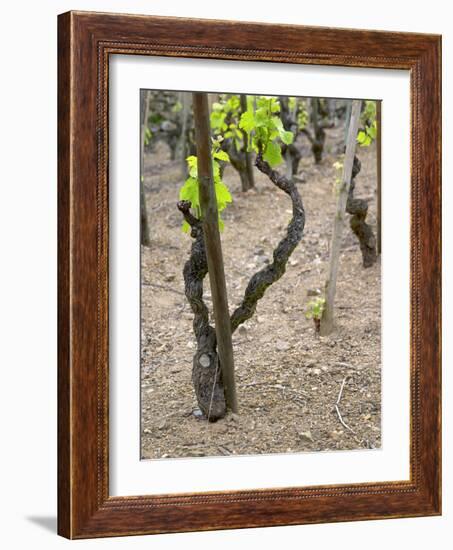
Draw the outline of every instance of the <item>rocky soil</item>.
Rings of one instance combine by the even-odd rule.
[[[145,156],[145,187],[152,242],[150,248],[142,248],[142,458],[183,457],[325,451],[381,447],[381,416],[380,261],[368,270],[362,267],[359,246],[349,227],[345,227],[337,291],[336,330],[329,338],[316,335],[313,321],[305,318],[307,303],[323,289],[329,255],[329,245],[336,200],[333,190],[335,153],[341,133],[329,130],[326,155],[321,165],[315,166],[306,143],[301,144],[304,151],[300,174],[306,181],[298,184],[306,212],[306,224],[303,240],[291,257],[285,276],[269,289],[259,304],[255,316],[239,329],[233,337],[237,386],[240,411],[214,423],[207,423],[198,410],[191,382],[191,372],[195,341],[192,330],[192,315],[184,295],[182,270],[190,249],[190,237],[181,232],[181,216],[175,207],[182,181],[181,162],[170,161],[165,144],[161,143]],[[224,179],[232,191],[234,203],[224,212],[225,226],[222,241],[230,309],[239,304],[250,276],[271,258],[273,249],[280,239],[291,216],[291,207],[288,197],[272,185],[265,176],[256,171],[256,189],[242,194],[237,174],[228,166]],[[363,168],[357,179],[355,195],[371,200],[368,218],[375,227],[375,171],[376,162],[375,151],[373,147],[358,149]],[[209,283],[206,277],[206,301],[210,305]]]

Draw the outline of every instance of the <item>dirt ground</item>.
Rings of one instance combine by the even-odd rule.
[[[142,248],[142,458],[153,458],[259,454],[378,448],[381,444],[381,355],[380,319],[381,315],[380,261],[368,270],[362,267],[359,245],[347,224],[345,228],[337,289],[335,332],[327,338],[315,334],[313,321],[305,318],[306,304],[324,287],[336,199],[333,189],[335,152],[340,133],[330,130],[326,144],[327,154],[320,166],[316,166],[306,144],[299,174],[304,176],[306,182],[297,184],[307,213],[303,239],[291,257],[286,274],[269,289],[259,303],[254,317],[237,330],[233,338],[238,399],[241,411],[209,424],[200,414],[191,382],[192,357],[195,350],[195,340],[192,330],[192,314],[185,298],[182,271],[189,254],[191,238],[181,232],[181,216],[175,206],[182,183],[181,162],[171,162],[165,143],[158,144],[155,151],[145,155],[145,187],[152,242],[150,248]],[[222,238],[230,311],[239,304],[250,276],[271,258],[273,249],[283,235],[292,212],[289,198],[256,170],[256,190],[241,194],[239,179],[232,168],[227,167],[224,180],[232,191],[233,202],[224,213],[225,227]],[[375,229],[375,172],[376,159],[374,146],[357,151],[363,167],[356,181],[355,196],[370,199],[368,219]],[[212,312],[208,276],[205,281],[205,299]],[[335,408],[341,390],[341,399]]]

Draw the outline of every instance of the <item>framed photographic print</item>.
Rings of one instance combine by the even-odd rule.
[[[59,15],[58,195],[59,213],[59,522],[60,535],[78,538],[434,515],[441,513],[440,240],[441,133],[440,37],[432,35],[78,12]]]

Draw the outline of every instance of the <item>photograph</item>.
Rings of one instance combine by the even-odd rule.
[[[33,142],[27,153],[57,137],[57,214],[58,304],[57,388],[58,431],[48,448],[58,447],[58,468],[49,460],[41,468],[57,469],[58,500],[57,531],[63,538],[81,539],[175,533],[231,530],[231,535],[259,528],[305,525],[318,544],[324,528],[334,536],[325,543],[335,546],[337,529],[322,524],[348,522],[348,529],[359,529],[364,520],[403,519],[442,515],[442,331],[442,154],[442,27],[428,25],[429,15],[399,14],[404,24],[396,24],[386,11],[383,29],[371,28],[361,10],[324,11],[308,6],[315,18],[296,10],[282,23],[272,10],[256,22],[256,10],[236,21],[233,13],[188,12],[185,3],[179,16],[70,10],[58,15],[57,82],[58,111],[44,118],[58,117],[58,135]],[[50,211],[32,177],[33,212],[44,221]],[[33,263],[22,242],[17,253],[28,261],[24,277],[43,266],[41,250]],[[29,385],[47,404],[49,388],[32,358],[41,385]],[[27,281],[24,290],[40,297],[42,286]],[[30,233],[29,216],[14,216]],[[24,310],[14,304],[22,324]],[[48,298],[38,312],[50,310]]]
[[[381,102],[377,99],[261,95],[140,89],[140,220],[129,221],[140,225],[141,351],[141,459],[184,458],[381,449]]]

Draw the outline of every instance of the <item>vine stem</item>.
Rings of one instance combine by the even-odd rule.
[[[264,295],[266,289],[282,277],[286,270],[286,265],[290,256],[302,238],[305,221],[305,213],[301,197],[294,182],[290,180],[272,168],[263,158],[262,152],[258,152],[255,164],[258,169],[269,177],[270,181],[289,196],[292,202],[292,218],[288,225],[286,235],[279,243],[273,253],[273,262],[254,274],[247,285],[242,302],[231,316],[231,329],[232,333],[243,323],[252,317],[256,309],[257,303]]]

